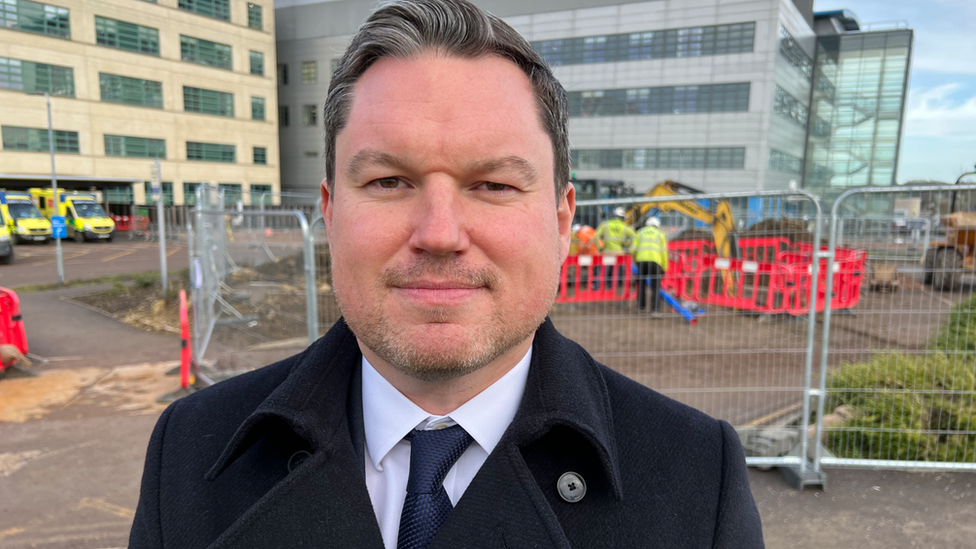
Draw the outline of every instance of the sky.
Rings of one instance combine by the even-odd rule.
[[[899,184],[914,180],[932,180],[953,182],[963,173],[975,170],[976,158],[976,0],[815,0],[815,12],[846,8],[854,12],[862,24],[862,31],[870,23],[906,21],[915,33],[914,54],[897,179]],[[976,183],[976,176],[967,176],[964,181]]]

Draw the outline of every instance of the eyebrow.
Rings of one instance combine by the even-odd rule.
[[[466,168],[469,172],[482,173],[490,173],[502,170],[512,170],[518,172],[523,178],[534,181],[537,176],[537,171],[529,161],[516,155],[510,155],[505,157],[472,161],[467,164]],[[368,148],[360,151],[351,158],[346,169],[347,176],[353,179],[357,178],[367,166],[374,165],[385,166],[395,168],[406,169],[409,163],[403,158],[394,154]]]

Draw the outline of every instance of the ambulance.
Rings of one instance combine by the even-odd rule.
[[[1,208],[0,210],[0,264],[12,264],[14,261],[14,248],[7,222],[7,217]]]
[[[24,191],[8,191],[0,189],[0,208],[3,212],[10,234],[14,242],[20,244],[30,242],[40,242],[46,244],[52,240],[52,230],[50,221],[44,217],[34,204],[29,193]]]
[[[37,203],[38,207],[44,216],[49,219],[53,216],[58,215],[64,216],[67,230],[67,237],[79,242],[91,240],[101,240],[112,241],[115,233],[115,223],[104,211],[100,204],[100,192],[83,192],[58,190],[56,199],[51,199],[55,196],[52,189],[33,188],[29,190],[31,196]]]

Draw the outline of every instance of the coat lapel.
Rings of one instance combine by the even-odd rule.
[[[237,459],[260,459],[251,448],[272,428],[287,428],[304,441],[311,455],[253,504],[208,547],[215,549],[246,547],[332,547],[383,548],[383,543],[364,481],[363,428],[359,360],[361,356],[354,336],[341,320],[328,334],[310,348],[295,370],[244,422],[207,476],[212,480],[223,474],[231,474],[229,468]]]

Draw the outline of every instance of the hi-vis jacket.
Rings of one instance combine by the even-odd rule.
[[[622,255],[636,236],[636,232],[621,219],[614,218],[605,221],[599,225],[596,231],[596,237],[604,243],[601,249],[602,253]]]
[[[658,264],[666,271],[668,264],[667,239],[663,233],[659,228],[652,226],[646,226],[639,231],[631,247],[631,252],[636,262],[645,262],[650,261]]]

